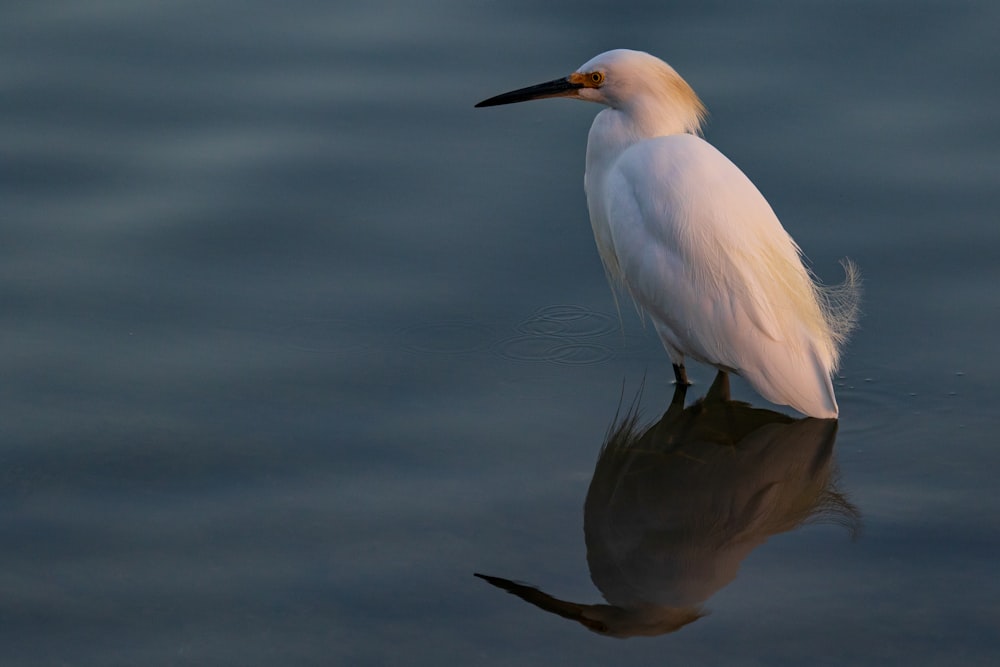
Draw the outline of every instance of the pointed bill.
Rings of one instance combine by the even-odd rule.
[[[510,104],[539,99],[558,97],[574,97],[584,85],[577,76],[570,76],[504,93],[480,102],[474,106],[478,108]]]

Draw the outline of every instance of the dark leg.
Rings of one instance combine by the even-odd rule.
[[[672,410],[676,405],[683,409],[687,390],[689,385],[676,382],[674,392],[670,404]]]
[[[730,386],[728,374],[724,370],[719,370],[706,396],[706,399],[725,401],[730,401]]]
[[[683,364],[673,364],[673,368],[676,384],[684,386],[688,386],[692,384],[688,379],[685,368]]]

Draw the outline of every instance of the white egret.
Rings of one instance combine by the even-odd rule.
[[[647,313],[672,361],[677,384],[688,384],[684,363],[685,356],[742,376],[765,398],[819,418],[837,418],[838,408],[831,379],[839,361],[841,347],[857,316],[858,277],[853,264],[844,261],[847,280],[835,289],[816,284],[802,263],[800,249],[787,233],[763,196],[738,167],[699,136],[706,110],[694,91],[668,64],[642,51],[614,50],[596,56],[567,77],[495,96],[475,105],[485,107],[551,97],[568,97],[605,104],[590,129],[586,158],[585,188],[593,232],[601,259],[612,283],[625,288],[640,309]]]

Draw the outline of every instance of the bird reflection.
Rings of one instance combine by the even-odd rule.
[[[668,410],[657,423],[642,431],[634,408],[612,429],[603,447],[585,500],[584,523],[589,573],[608,604],[579,604],[555,598],[534,587],[483,574],[475,575],[542,609],[576,621],[596,632],[616,637],[649,636],[673,632],[705,615],[702,604],[736,577],[741,561],[770,537],[808,523],[831,522],[845,526],[854,538],[860,527],[860,513],[837,488],[833,451],[837,428],[836,420],[798,419],[730,399],[728,375],[720,373],[704,398],[684,408],[685,388],[679,385]]]

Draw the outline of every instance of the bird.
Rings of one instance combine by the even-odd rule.
[[[837,372],[843,346],[857,320],[861,278],[854,262],[844,259],[845,282],[834,286],[821,285],[803,263],[803,254],[756,186],[731,160],[701,136],[708,111],[691,86],[666,62],[644,51],[617,49],[599,54],[565,77],[489,97],[474,106],[489,107],[548,98],[570,98],[602,104],[588,134],[584,183],[592,231],[607,276],[612,285],[629,294],[642,315],[649,318],[672,363],[676,384],[689,385],[685,362],[688,358],[745,378],[763,398],[816,418],[838,418],[839,410],[831,377]]]

